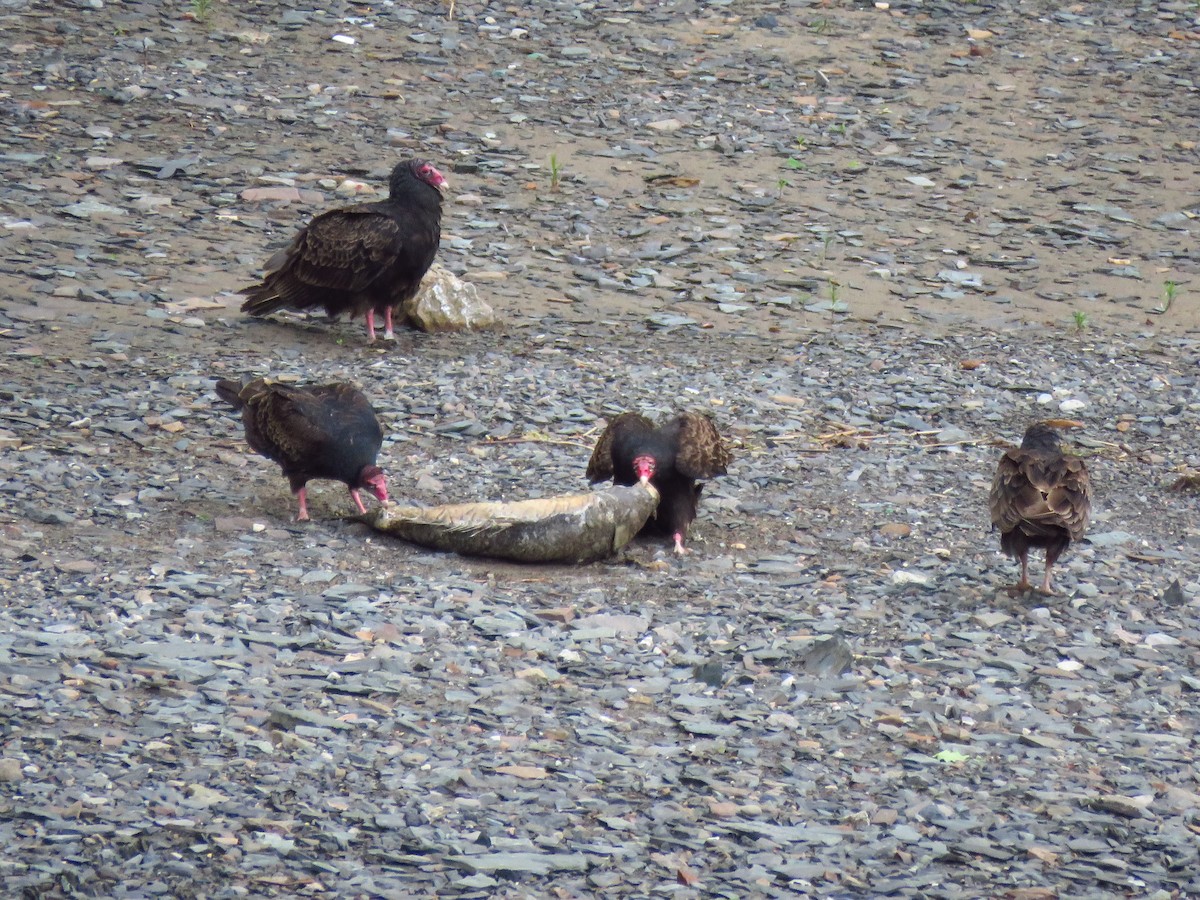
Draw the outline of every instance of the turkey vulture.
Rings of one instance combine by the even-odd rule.
[[[702,486],[695,481],[724,474],[732,457],[711,420],[703,413],[685,412],[659,427],[642,415],[626,412],[613,419],[599,438],[589,462],[586,474],[592,483],[611,479],[617,484],[632,485],[640,481],[649,481],[658,491],[661,497],[654,518],[642,529],[672,535],[676,553],[684,554],[683,542],[690,524],[695,518]]]
[[[366,512],[358,490],[368,489],[382,502],[387,502],[386,475],[375,463],[383,439],[382,429],[366,397],[353,386],[339,383],[309,386],[289,386],[258,378],[243,386],[227,379],[216,382],[215,393],[241,412],[247,441],[252,449],[279,464],[299,502],[298,521],[307,521],[306,483],[312,479],[331,479],[343,481],[359,511]]]
[[[323,307],[328,317],[365,315],[369,341],[375,341],[375,314],[384,315],[385,339],[393,338],[393,309],[416,295],[423,277],[432,264],[440,244],[442,191],[448,186],[445,177],[432,164],[418,158],[396,164],[389,178],[389,196],[386,200],[333,209],[316,217],[264,265],[267,273],[261,283],[243,288],[240,292],[248,298],[240,309],[256,317],[287,309],[305,310]]]
[[[1041,588],[1047,594],[1051,593],[1051,567],[1072,542],[1083,538],[1089,518],[1091,495],[1089,475],[1083,460],[1063,455],[1058,432],[1048,423],[1035,423],[1027,429],[1020,447],[1008,450],[1000,460],[989,497],[992,525],[1001,531],[1001,549],[1006,555],[1021,560],[1021,578],[1014,590],[1025,591],[1031,589],[1028,577],[1028,554],[1031,547],[1045,548],[1045,574]]]

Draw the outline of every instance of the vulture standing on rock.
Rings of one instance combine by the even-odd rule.
[[[360,391],[348,384],[290,386],[257,379],[243,386],[230,380],[219,380],[214,388],[220,397],[242,412],[246,438],[252,449],[279,464],[299,502],[298,521],[308,521],[306,485],[310,479],[328,479],[344,481],[359,512],[367,512],[358,491],[367,488],[382,502],[387,502],[386,475],[375,463],[384,435],[372,407]]]
[[[990,494],[989,502],[992,524],[1001,531],[1001,549],[1006,555],[1021,560],[1021,578],[1014,591],[1028,591],[1031,586],[1028,579],[1028,554],[1031,547],[1045,548],[1045,575],[1040,589],[1051,594],[1051,567],[1072,542],[1082,539],[1088,522],[1091,498],[1090,479],[1083,460],[1063,455],[1058,432],[1049,423],[1036,423],[1027,429],[1020,447],[1006,452],[1000,460]]]
[[[448,186],[445,177],[431,164],[419,158],[399,163],[391,173],[387,200],[333,209],[316,217],[294,237],[290,245],[274,255],[265,265],[267,273],[261,283],[243,288],[240,292],[248,298],[240,309],[256,317],[285,309],[307,310],[323,307],[328,317],[365,315],[369,341],[375,341],[375,314],[383,314],[386,339],[393,338],[393,310],[416,295],[422,279],[433,262],[440,244],[442,191]]]
[[[586,476],[592,483],[609,479],[620,485],[632,485],[646,480],[657,489],[661,498],[654,516],[642,530],[672,535],[676,553],[684,554],[683,543],[690,525],[695,518],[702,486],[695,481],[724,474],[732,457],[711,420],[700,412],[684,412],[659,428],[642,415],[626,412],[613,419],[598,440],[588,465]]]

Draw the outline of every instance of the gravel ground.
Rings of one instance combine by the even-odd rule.
[[[1199,897],[1200,531],[1195,494],[1168,489],[1200,464],[1200,344],[1187,281],[1195,266],[1196,150],[1181,129],[1195,107],[1195,7],[1167,2],[1114,13],[1011,4],[895,4],[888,12],[840,4],[458,7],[302,6],[214,3],[204,22],[184,18],[194,7],[93,1],[71,6],[0,1],[8,41],[0,196],[0,841],[0,881],[9,897],[852,897]],[[317,482],[304,526],[277,467],[248,453],[237,418],[212,394],[213,379],[251,374],[360,383],[381,414],[392,494],[418,503],[512,499],[580,491],[593,439],[614,411],[708,410],[735,448],[729,475],[709,484],[682,561],[660,542],[637,542],[607,564],[529,568],[436,554],[378,536],[350,518],[343,488]],[[426,154],[455,175],[442,259],[486,292],[506,325],[486,335],[401,335],[392,345],[365,347],[359,323],[243,321],[231,293],[305,217],[379,183],[395,157]],[[1096,495],[1090,537],[1059,564],[1057,596],[1009,596],[1017,572],[987,528],[986,492],[1003,444],[1046,415],[1084,420],[1068,443],[1088,460]],[[1156,121],[1139,100],[1170,96],[1174,116]],[[549,183],[549,153],[563,164],[557,191]],[[1012,99],[979,107],[971,90]]]

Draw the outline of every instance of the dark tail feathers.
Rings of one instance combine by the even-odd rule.
[[[289,302],[267,288],[265,284],[257,284],[240,289],[239,292],[248,298],[240,307],[241,311],[245,312],[253,316],[264,316],[288,308]]]

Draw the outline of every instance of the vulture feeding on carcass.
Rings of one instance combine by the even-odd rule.
[[[291,386],[258,379],[243,385],[227,380],[219,380],[214,388],[220,397],[242,412],[246,440],[252,449],[279,464],[299,502],[298,521],[308,521],[306,483],[314,478],[344,481],[359,512],[367,512],[358,491],[368,489],[382,502],[387,502],[386,475],[375,463],[384,435],[371,405],[359,390],[348,384]]]
[[[626,412],[613,419],[598,440],[588,464],[587,477],[592,483],[609,479],[620,485],[632,485],[646,480],[657,489],[661,498],[653,517],[643,529],[672,536],[677,554],[685,553],[683,545],[690,524],[695,519],[702,486],[696,481],[724,474],[732,457],[711,420],[700,412],[685,412],[659,427],[642,415]]]
[[[1051,593],[1051,567],[1072,542],[1082,539],[1088,523],[1091,498],[1090,477],[1082,459],[1063,455],[1059,434],[1051,424],[1037,423],[1027,429],[1020,447],[1008,450],[1000,460],[990,493],[989,502],[992,524],[1001,531],[1001,550],[1021,563],[1021,575],[1015,591],[1030,590],[1028,575],[1028,552],[1033,547],[1045,548],[1045,573],[1041,588],[1047,594]]]
[[[383,314],[386,339],[393,338],[393,310],[416,295],[422,279],[434,261],[440,243],[442,191],[448,186],[445,177],[431,164],[418,158],[396,164],[389,179],[389,197],[385,200],[334,209],[317,216],[265,264],[266,274],[261,283],[240,290],[248,298],[240,309],[254,316],[264,316],[283,309],[307,310],[323,307],[328,317],[365,315],[369,341],[375,341],[375,315]]]

